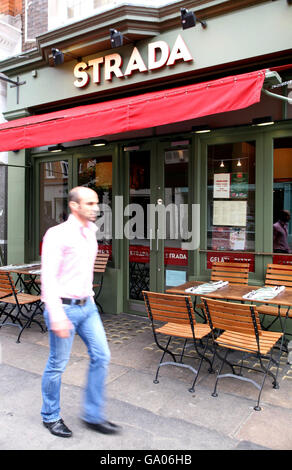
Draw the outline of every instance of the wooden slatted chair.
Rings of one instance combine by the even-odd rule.
[[[17,339],[17,343],[20,343],[20,338],[24,329],[30,327],[31,323],[33,322],[38,324],[43,332],[46,331],[40,323],[34,317],[38,314],[42,314],[41,300],[40,296],[37,296],[20,292],[17,291],[15,287],[14,282],[9,272],[1,271],[0,274],[0,292],[5,292],[5,296],[0,295],[0,318],[4,315],[4,319],[0,324],[0,328],[7,325],[11,325],[19,327],[21,331],[20,332]],[[9,318],[12,322],[6,322]]]
[[[232,377],[252,383],[259,391],[257,403],[254,409],[258,411],[261,409],[259,405],[262,391],[267,374],[273,378],[273,388],[279,388],[277,381],[279,362],[281,356],[283,343],[283,333],[266,331],[261,329],[259,317],[256,306],[251,305],[234,303],[210,299],[202,297],[205,306],[205,310],[209,325],[212,331],[212,336],[215,352],[221,361],[221,366],[216,379],[214,390],[212,396],[217,396],[217,385],[220,378]],[[242,377],[242,368],[247,368],[250,370],[255,370],[264,374],[262,383],[260,384],[248,377]],[[260,368],[255,368],[243,365],[243,359],[249,355],[255,356],[259,361]],[[243,356],[241,364],[227,361],[227,356],[230,351],[234,351],[241,352]],[[281,338],[281,343],[279,355],[277,362],[272,356],[274,347]],[[222,374],[224,363],[232,368],[232,374],[228,373]],[[218,347],[226,349],[223,359],[218,352]],[[272,363],[277,366],[277,371],[275,376],[270,369]],[[263,359],[269,359],[268,366],[264,365]],[[235,367],[240,367],[239,373],[235,374]]]
[[[96,273],[99,277],[98,282],[97,282],[93,284],[93,288],[97,290],[95,294],[94,299],[96,304],[99,308],[100,312],[103,313],[103,311],[102,307],[98,301],[97,299],[98,299],[101,293],[103,284],[104,273],[105,273],[109,257],[109,253],[98,253],[95,260],[94,269],[94,273]]]
[[[195,378],[189,391],[193,393],[195,384],[199,374],[203,360],[205,360],[210,364],[209,372],[213,372],[211,361],[205,355],[208,344],[208,337],[210,333],[209,325],[196,323],[192,303],[190,296],[177,295],[156,293],[147,291],[143,291],[146,308],[151,324],[155,341],[159,349],[163,351],[157,370],[154,383],[158,383],[158,375],[161,367],[167,365],[172,365],[189,369],[195,374]],[[197,369],[183,362],[183,358],[190,357],[185,354],[187,340],[191,340],[200,361]],[[170,348],[170,344],[173,337],[185,339],[181,354],[176,353],[174,347]],[[199,351],[198,346],[202,347],[202,341],[203,337],[207,340],[202,352]],[[166,353],[172,358],[171,362],[167,361],[163,362]],[[166,346],[161,339],[165,336],[169,337]],[[177,362],[178,355],[180,359]]]
[[[211,277],[211,281],[217,281],[221,280],[226,281],[233,285],[237,285],[248,284],[249,268],[249,263],[223,262],[215,262],[212,264]]]
[[[284,286],[292,292],[292,265],[268,264],[266,269],[265,286]],[[273,306],[263,305],[257,307],[258,313],[261,314],[275,317],[268,326],[263,327],[266,329],[270,329],[277,319],[280,319],[280,323],[282,317],[286,317],[287,311],[287,307],[281,307]],[[292,312],[290,309],[288,313],[288,318],[292,318]],[[290,333],[286,333],[287,335]]]
[[[214,262],[212,264],[211,277],[211,281],[215,282],[220,280],[227,281],[232,285],[240,285],[244,284],[244,285],[248,284],[249,268],[249,263],[223,262]],[[196,309],[201,309],[199,310],[204,311],[204,304],[200,303],[196,305]]]

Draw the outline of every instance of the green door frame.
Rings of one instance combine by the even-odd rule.
[[[130,163],[130,159],[131,147],[134,151],[149,151],[150,157],[150,204],[154,204],[157,198],[157,192],[155,183],[157,176],[155,172],[157,155],[157,144],[155,140],[146,142],[142,141],[134,145],[129,144],[128,148],[125,144],[125,149],[122,153],[124,162],[124,176],[123,209],[123,214],[125,207],[129,204],[130,192],[130,183],[129,179]],[[125,237],[123,237],[123,276],[124,280],[123,287],[123,307],[124,311],[137,313],[138,312],[145,314],[144,302],[132,299],[129,298],[129,251],[130,241]],[[149,267],[150,271],[150,290],[155,289],[157,280],[156,275],[156,254],[154,250],[150,250],[150,263]],[[123,228],[126,220],[123,216]],[[135,147],[140,147],[136,150]]]
[[[65,160],[68,161],[68,190],[72,188],[73,178],[73,157],[71,152],[63,152],[59,154],[52,156],[53,153],[47,152],[40,155],[36,154],[32,155],[33,159],[33,170],[34,176],[33,197],[35,202],[33,210],[34,212],[33,216],[34,224],[34,239],[31,245],[32,252],[30,258],[33,259],[37,259],[40,257],[39,248],[40,219],[39,215],[40,211],[39,193],[40,187],[40,165],[43,163],[59,161]]]
[[[256,183],[255,204],[255,272],[250,274],[250,279],[253,284],[262,283],[264,276],[266,263],[271,262],[271,256],[262,253],[271,253],[272,238],[271,237],[272,230],[273,184],[273,164],[271,155],[267,157],[268,150],[266,132],[257,128],[247,128],[246,127],[237,131],[233,129],[232,132],[220,131],[212,133],[212,135],[205,135],[200,137],[201,149],[201,181],[204,182],[201,186],[201,221],[200,266],[200,277],[203,279],[209,279],[210,275],[206,265],[207,253],[207,239],[206,235],[207,219],[207,183],[208,145],[214,145],[232,143],[247,141],[255,141],[256,145],[256,158],[255,179]],[[263,228],[268,227],[272,227],[270,231]]]
[[[158,138],[147,142],[138,142],[139,151],[150,151],[150,204],[156,205],[158,199],[164,200],[164,181],[165,177],[164,170],[164,158],[166,150],[189,149],[189,163],[188,182],[189,188],[188,201],[189,205],[193,199],[193,191],[192,191],[194,175],[194,167],[192,155],[192,140],[190,135],[188,135],[189,145],[179,145],[175,146],[171,145],[171,141],[180,140],[185,140],[185,138],[176,139],[175,137],[167,139],[167,141],[162,141]],[[160,292],[164,292],[165,273],[164,258],[164,240],[156,238],[156,234],[152,241],[152,248],[150,251],[150,290]],[[129,271],[128,267],[129,259],[129,241],[124,237],[123,250],[123,268],[124,288],[123,292],[124,302],[124,311],[131,312],[141,312],[145,313],[144,303],[142,301],[129,299]],[[129,200],[129,159],[130,151],[124,152],[125,170],[125,180],[124,205],[128,204]],[[189,254],[189,260],[188,273],[192,271],[194,257],[192,251]]]

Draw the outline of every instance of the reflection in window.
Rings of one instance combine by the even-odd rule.
[[[212,145],[208,147],[208,231],[207,248],[214,250],[223,250],[254,251],[255,247],[255,142],[239,142],[232,144],[228,144]]]
[[[83,158],[79,160],[78,185],[90,188],[97,192],[99,200],[100,212],[97,222],[98,229],[97,236],[99,243],[99,249],[101,250],[109,251],[111,256],[112,232],[112,156],[104,156],[106,157],[92,158]]]
[[[285,211],[292,212],[292,137],[289,138],[274,139],[274,173],[273,196],[273,221],[274,225],[273,232],[273,251],[280,253],[291,252],[292,246],[292,225],[286,216],[287,212],[282,213]]]
[[[40,241],[48,229],[49,228],[67,220],[68,212],[67,197],[68,199],[68,161],[52,161],[48,162],[40,163]]]

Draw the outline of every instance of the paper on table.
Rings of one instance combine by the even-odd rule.
[[[267,300],[271,299],[275,297],[281,292],[285,290],[285,286],[280,286],[270,287],[266,287],[260,288],[256,290],[252,290],[252,291],[244,295],[243,298],[247,299],[256,300]]]
[[[186,293],[207,294],[213,292],[229,284],[229,282],[227,281],[215,281],[217,282],[213,282],[202,284],[196,287],[192,287],[185,290]]]
[[[0,267],[0,270],[5,271],[10,269],[15,268],[15,265],[6,265],[8,266],[4,266]]]

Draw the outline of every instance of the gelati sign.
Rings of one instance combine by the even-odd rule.
[[[146,64],[143,59],[138,48],[134,47],[128,60],[124,63],[123,57],[118,53],[113,53],[105,56],[92,59],[87,62],[79,62],[74,68],[74,77],[77,79],[73,82],[76,88],[83,88],[92,80],[95,84],[99,85],[103,76],[104,81],[111,81],[113,77],[121,78],[131,76],[133,72],[146,73],[169,66],[174,66],[178,61],[189,62],[194,60],[182,37],[179,34],[171,50],[169,46],[166,42],[161,40],[148,44],[148,59]]]

